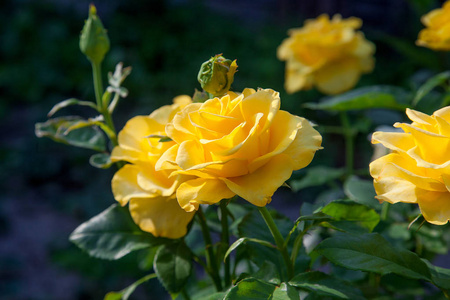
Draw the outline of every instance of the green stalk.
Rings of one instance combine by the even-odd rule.
[[[205,244],[206,252],[207,266],[210,272],[208,272],[211,276],[217,290],[218,291],[222,291],[222,286],[221,281],[219,275],[219,271],[217,266],[217,262],[212,243],[210,232],[206,222],[206,219],[201,207],[199,208],[196,215],[202,230],[202,232]]]
[[[346,167],[346,173],[347,177],[353,174],[354,162],[354,149],[353,130],[352,130],[348,116],[346,112],[341,112],[340,115],[341,118],[341,122],[343,126],[345,142]]]
[[[97,107],[99,112],[103,115],[105,123],[110,129],[114,134],[114,136],[111,136],[110,139],[114,147],[118,145],[116,130],[112,120],[111,114],[108,109],[107,105],[104,105],[102,97],[103,93],[103,87],[101,71],[101,64],[92,62],[93,77],[95,94],[96,101]]]
[[[381,220],[385,220],[387,219],[390,206],[390,203],[386,202],[385,201],[382,205],[381,214]]]
[[[287,276],[288,276],[287,280],[290,280],[294,275],[294,268],[288,253],[287,248],[284,244],[284,239],[274,221],[272,217],[266,207],[260,207],[258,208],[270,231],[275,240],[277,247],[281,254],[285,263],[287,271]]]
[[[222,227],[221,238],[222,246],[226,246],[225,250],[229,248],[229,235],[228,218],[228,214],[226,206],[227,206],[227,199],[225,199],[220,202],[221,218],[221,223]],[[230,262],[229,257],[227,257],[224,262],[224,283],[225,287],[229,286],[231,285],[230,272]]]
[[[99,111],[103,111],[103,105],[102,100],[103,88],[101,72],[101,65],[102,64],[98,63],[91,62],[93,73],[94,86],[96,102],[97,103],[97,107]]]

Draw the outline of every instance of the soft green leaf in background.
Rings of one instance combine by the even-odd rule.
[[[322,209],[322,213],[332,217],[333,221],[326,222],[336,229],[353,233],[364,232],[371,232],[380,221],[380,216],[372,209],[367,206],[353,202],[347,201],[333,201]]]
[[[403,110],[407,107],[406,103],[410,103],[410,94],[405,90],[399,87],[382,85],[373,86],[358,88],[334,97],[328,97],[324,100],[318,103],[306,103],[305,106],[311,109],[317,109],[331,111],[342,111],[357,110],[377,108],[385,108],[390,109]]]

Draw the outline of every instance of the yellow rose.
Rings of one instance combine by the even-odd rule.
[[[442,8],[432,10],[421,18],[422,23],[427,27],[419,32],[418,40],[416,42],[417,45],[422,46],[436,50],[450,50],[450,0],[444,3]]]
[[[277,55],[280,60],[286,61],[285,89],[289,93],[310,89],[314,85],[322,92],[326,94],[338,94],[350,89],[357,83],[362,73],[367,73],[372,71],[374,67],[374,60],[373,55],[375,51],[374,44],[366,40],[363,33],[355,30],[361,27],[362,21],[357,18],[342,19],[340,15],[336,15],[330,20],[328,15],[324,14],[315,19],[306,20],[304,27],[288,31],[290,37],[284,40],[277,50]]]
[[[220,98],[211,99],[203,103],[194,103],[187,106],[174,117],[173,121],[166,126],[166,133],[176,144],[166,151],[158,162],[155,169],[174,170],[174,174],[180,174],[194,176],[190,180],[184,181],[177,190],[177,198],[180,205],[187,211],[195,211],[200,204],[214,204],[223,199],[237,195],[257,206],[263,207],[270,202],[273,194],[291,175],[292,171],[305,167],[310,163],[316,151],[321,148],[321,136],[306,119],[292,115],[280,109],[279,93],[269,89],[245,89],[242,94],[230,92]]]
[[[407,108],[406,113],[413,122],[409,124],[403,123],[397,123],[393,126],[401,129],[405,132],[374,132],[371,143],[380,143],[393,151],[391,153],[376,160],[370,164],[370,172],[373,178],[378,200],[393,203],[401,202],[412,203],[417,203],[425,219],[432,224],[441,225],[445,224],[450,218],[450,158],[449,154],[450,138],[450,107],[445,107],[435,112],[430,116]]]
[[[175,176],[169,178],[170,172],[163,170],[155,172],[155,164],[164,152],[175,144],[173,141],[160,142],[160,138],[151,136],[165,136],[165,126],[181,109],[191,102],[191,98],[187,96],[180,96],[174,99],[174,104],[161,107],[148,116],[138,116],[129,120],[118,136],[119,145],[114,148],[111,155],[111,161],[126,161],[132,163],[126,165],[116,172],[112,180],[112,188],[115,199],[124,207],[129,202],[129,209],[134,222],[143,230],[149,232],[158,237],[177,238],[184,236],[187,231],[187,226],[195,214],[187,212],[180,207],[175,196],[175,192],[181,178]]]

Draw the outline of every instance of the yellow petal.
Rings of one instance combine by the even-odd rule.
[[[137,181],[137,177],[141,169],[133,165],[126,165],[117,171],[113,177],[112,182],[112,190],[115,198],[122,206],[126,205],[131,198],[145,198],[154,195],[144,190],[138,185]]]
[[[141,160],[145,160],[146,158],[145,152],[127,149],[121,148],[120,146],[116,146],[113,150],[110,157],[112,162],[123,161],[134,163]]]
[[[235,195],[221,180],[217,179],[197,178],[198,179],[189,180],[182,183],[177,190],[177,197],[179,205],[185,210],[189,212],[193,211],[198,209],[199,204],[213,204],[217,203],[223,199],[231,198]]]
[[[172,171],[164,170],[156,171],[152,164],[139,164],[140,170],[137,176],[137,182],[139,186],[143,189],[147,191],[152,191],[163,196],[171,196],[175,191],[177,184],[174,178],[170,177]]]
[[[315,82],[318,89],[322,92],[326,94],[338,94],[348,90],[355,86],[359,79],[361,74],[359,67],[359,64],[356,58],[349,57],[351,58],[342,59],[335,62],[326,65],[322,68],[317,71],[314,75]]]
[[[199,142],[195,140],[188,140],[182,142],[179,147],[176,158],[176,163],[183,169],[189,169],[201,164],[205,163],[205,154],[203,148]]]
[[[406,132],[408,132],[412,134],[416,142],[421,157],[426,161],[435,164],[442,164],[448,161],[447,153],[450,146],[450,138],[446,136],[423,130],[412,125],[403,123],[397,123],[393,126],[402,128]]]
[[[168,123],[165,129],[166,134],[173,140],[178,143],[180,143],[185,140],[195,138],[195,128],[190,122],[189,117],[189,113],[197,111],[201,107],[202,103],[193,103],[188,105],[178,113],[173,118],[172,122]]]
[[[417,187],[413,184],[405,180],[400,178],[390,177],[375,179],[374,181],[374,185],[377,196],[375,198],[381,202],[386,201],[393,204],[400,202],[411,203],[417,203],[417,194],[416,196]]]
[[[415,142],[411,134],[406,133],[394,132],[374,132],[372,136],[372,143],[380,143],[387,148],[397,151],[401,152],[405,152],[415,146]]]
[[[229,189],[244,199],[255,205],[260,207],[264,206],[271,201],[271,197],[275,192],[291,175],[293,170],[292,161],[288,155],[281,154],[274,157],[264,165],[252,173],[243,176],[232,178],[221,178],[225,182]]]
[[[150,134],[164,134],[165,125],[160,124],[155,120],[146,116],[138,116],[133,118],[128,121],[123,129],[118,136],[118,141],[121,148],[138,151],[146,151],[149,147],[149,142],[147,138]]]
[[[300,121],[300,127],[295,137],[295,139],[283,153],[287,155],[292,159],[293,163],[293,169],[296,170],[306,167],[312,160],[317,150],[324,149],[321,147],[322,137],[319,132],[314,129],[309,122],[309,121],[303,118],[297,117]]]
[[[176,156],[178,152],[179,146],[177,143],[170,148],[164,152],[158,160],[155,165],[155,170],[160,171],[158,170],[168,169],[172,169],[177,168],[176,161]]]
[[[450,193],[448,192],[441,193],[437,192],[421,191],[418,198],[418,203],[421,211],[426,221],[433,224],[438,225],[443,225],[447,223],[450,218]]]
[[[187,233],[187,226],[194,216],[194,213],[187,212],[181,208],[175,198],[159,197],[153,198],[134,198],[130,200],[129,210],[134,221],[142,230],[153,234],[154,236],[175,239],[182,237]]]
[[[246,121],[252,124],[256,123],[254,117],[261,113],[263,114],[262,120],[260,123],[261,128],[259,129],[264,132],[271,124],[274,118],[280,107],[280,100],[279,93],[273,90],[269,89],[261,90],[243,99],[241,105],[241,109],[242,115]]]

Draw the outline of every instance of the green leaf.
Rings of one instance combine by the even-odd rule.
[[[226,295],[226,292],[215,292],[217,293],[209,294],[209,295],[197,298],[193,298],[191,299],[204,300],[223,300],[225,295]]]
[[[93,166],[97,168],[106,169],[112,166],[113,163],[112,163],[110,159],[110,155],[106,153],[98,153],[93,155],[92,155],[89,160],[89,163]]]
[[[180,292],[183,287],[184,287],[191,272],[192,266],[192,261],[191,252],[182,239],[181,241],[164,245],[157,251],[154,262],[154,268],[158,278],[168,292],[172,294]]]
[[[327,215],[332,217],[335,220],[327,222],[335,228],[340,230],[354,233],[367,232],[371,232],[380,221],[380,216],[372,209],[364,205],[353,202],[335,201],[329,204],[322,209],[322,212]]]
[[[245,237],[241,238],[240,238],[231,245],[226,252],[223,259],[225,261],[229,254],[234,250],[240,245],[246,242],[254,242],[264,246],[272,248],[276,248],[276,246],[266,241],[252,238],[248,238]]]
[[[275,244],[273,237],[269,231],[265,222],[257,210],[254,210],[247,214],[240,223],[238,227],[239,236],[242,237],[253,238]],[[249,258],[257,265],[261,266],[266,261],[271,261],[276,265],[280,274],[286,270],[283,270],[284,262],[278,250],[261,245],[257,243],[247,243],[243,246],[249,254]],[[280,215],[274,211],[270,211],[279,230],[282,236],[287,236],[292,226],[292,221]],[[294,239],[297,233],[294,233]]]
[[[277,268],[274,264],[274,263],[268,261],[264,261],[264,262],[256,273],[254,273],[252,277],[256,278],[257,279],[262,280],[266,282],[278,285],[280,284],[281,280],[279,273],[277,272]]]
[[[91,256],[104,259],[115,260],[120,258],[133,251],[159,245],[167,242],[167,239],[157,238],[150,234],[142,231],[133,221],[129,213],[128,208],[114,204],[104,211],[78,227],[70,236],[70,240],[80,248],[84,250]]]
[[[379,202],[375,199],[376,193],[373,185],[373,181],[363,180],[355,176],[351,176],[345,181],[344,186],[344,192],[348,198],[354,201],[368,206],[376,210],[381,210],[381,206]]]
[[[35,133],[37,137],[48,137],[58,142],[78,147],[91,149],[102,152],[106,150],[106,140],[102,132],[95,126],[85,127],[67,132],[68,129],[82,120],[81,118],[71,116],[69,117],[65,117],[50,119],[46,122],[42,123],[36,123],[35,128]]]
[[[431,274],[426,264],[414,253],[407,250],[394,248],[380,235],[376,233],[357,235],[345,234],[340,234],[322,241],[314,250],[324,256],[332,262],[343,267],[354,270],[359,270],[377,273],[383,275],[393,273],[409,278],[418,279],[431,280]]]
[[[271,299],[274,293],[278,286],[263,281],[255,278],[247,278],[237,283],[237,285],[231,288],[227,293],[223,299],[226,300],[239,300],[262,299]]]
[[[413,106],[415,106],[419,103],[421,99],[437,86],[441,85],[450,78],[450,71],[445,71],[434,76],[427,80],[417,91],[412,103]]]
[[[288,284],[284,282],[274,291],[273,295],[272,300],[284,300],[288,299],[293,300],[300,300],[299,292],[293,287],[289,284]]]
[[[345,169],[339,169],[331,168],[323,166],[311,167],[306,174],[302,179],[298,180],[292,180],[288,183],[293,191],[296,192],[307,187],[322,185],[333,180],[337,179],[341,177],[345,174]]]
[[[411,96],[402,88],[391,86],[377,85],[379,86],[372,86],[359,88],[334,97],[328,97],[323,101],[319,103],[306,103],[305,105],[307,108],[331,111],[342,111],[357,110],[377,108],[382,108],[403,110],[407,107],[404,103],[410,103],[409,99]]]
[[[50,117],[58,111],[63,108],[74,105],[87,106],[92,108],[96,110],[97,112],[97,108],[95,104],[95,103],[88,101],[83,101],[73,98],[71,98],[60,102],[53,107],[50,111],[47,116]]]
[[[104,300],[127,300],[137,287],[141,284],[149,280],[157,277],[156,274],[150,274],[140,279],[121,291],[117,292],[109,292],[109,293],[105,295]]]
[[[364,299],[362,295],[360,290],[356,289],[346,282],[343,281],[321,272],[317,271],[308,272],[299,274],[292,279],[289,284],[298,288],[314,292],[321,296],[329,296],[342,299],[349,299],[353,300]]]
[[[429,269],[431,273],[432,283],[436,285],[438,287],[442,289],[447,290],[450,292],[450,269],[447,269],[435,266],[431,264],[428,260],[424,259],[421,259],[425,262]]]

